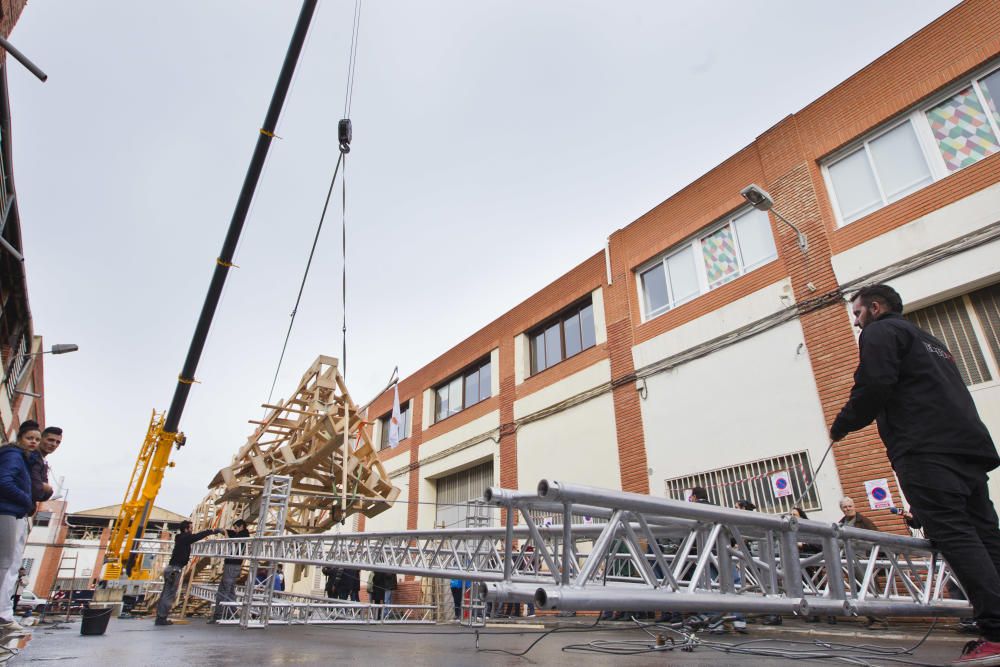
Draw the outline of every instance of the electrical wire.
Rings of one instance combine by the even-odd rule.
[[[319,238],[325,219],[335,182],[345,154],[340,152],[330,183],[306,265],[295,303],[290,315],[290,320],[269,394],[267,403],[271,403],[276,384],[286,351],[287,347],[309,273]]]

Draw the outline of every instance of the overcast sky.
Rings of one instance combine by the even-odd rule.
[[[355,401],[365,403],[386,383],[395,365],[410,374],[603,247],[606,238],[956,4],[951,0],[664,2],[417,2],[380,0],[363,4],[352,114],[354,140],[347,167],[348,281],[348,385]],[[50,75],[44,85],[9,59],[15,171],[35,331],[52,343],[77,343],[80,352],[46,359],[45,402],[49,423],[65,427],[64,447],[50,460],[57,475],[65,475],[73,510],[120,502],[152,409],[167,409],[299,9],[297,2],[112,2],[32,0],[10,40]],[[186,515],[205,494],[208,481],[245,441],[267,395],[336,156],[336,125],[343,113],[353,2],[325,0],[316,14],[235,261],[181,424],[189,445],[174,455],[157,504]],[[340,206],[329,213],[275,394],[285,397],[317,354],[341,355]]]

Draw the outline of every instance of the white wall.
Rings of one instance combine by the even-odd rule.
[[[612,395],[605,393],[586,402],[538,421],[521,426],[517,432],[518,488],[523,491],[535,491],[541,479],[558,480],[613,489],[621,489],[620,467]]]
[[[646,380],[647,396],[641,403],[648,462],[651,471],[650,488],[653,495],[664,495],[667,479],[803,450],[809,451],[813,467],[818,464],[828,444],[826,428],[801,325],[795,320]],[[817,486],[823,508],[815,518],[835,520],[840,516],[836,505],[842,491],[831,456],[818,476]]]
[[[387,510],[373,517],[365,518],[365,532],[386,531],[399,531],[407,529],[407,514],[409,506],[409,472],[391,479],[392,484],[400,489],[400,493],[393,505]]]
[[[832,262],[839,284],[846,283],[996,222],[1000,219],[1000,184],[995,184],[902,226],[834,256]],[[977,272],[980,276],[997,273],[1000,267],[995,243],[992,251],[966,253],[967,260],[975,265],[966,267],[962,261],[949,260],[951,268],[960,271],[966,276]],[[908,295],[898,288],[906,303],[914,303],[918,297]],[[939,263],[935,272],[942,271],[943,263]]]
[[[578,405],[540,420],[519,426],[517,433],[518,489],[525,491],[534,491],[540,479],[546,478],[616,489],[621,489],[620,471],[612,396],[609,392]],[[602,360],[564,379],[516,401],[514,407],[515,420],[610,381],[610,364],[608,360]]]

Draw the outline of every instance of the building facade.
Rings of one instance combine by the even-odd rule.
[[[18,205],[14,186],[10,112],[7,83],[7,68],[12,62],[0,48],[0,371],[3,375],[0,385],[0,440],[5,442],[13,436],[21,422],[31,418],[44,424],[44,403],[40,397],[43,393],[41,339],[34,335],[29,304]],[[0,5],[0,35],[8,37],[25,5],[25,0],[1,0]]]
[[[398,384],[405,438],[379,454],[402,494],[393,509],[356,525],[361,530],[423,529],[497,521],[476,500],[488,484],[531,491],[543,477],[678,499],[693,485],[705,486],[715,501],[731,507],[737,498],[751,498],[763,511],[782,512],[816,478],[802,504],[814,519],[837,520],[839,498],[846,493],[865,506],[866,482],[885,480],[897,504],[903,501],[874,426],[836,443],[826,463],[817,471],[829,444],[827,428],[848,396],[857,362],[857,338],[844,295],[863,284],[888,281],[903,295],[907,316],[949,343],[990,432],[1000,441],[1000,5],[993,0],[971,0],[956,7],[797,113],[793,113],[696,181],[610,236],[606,247]],[[777,211],[808,238],[804,249],[795,230],[772,213],[756,212],[739,193],[752,183],[771,193]],[[392,391],[379,396],[370,406],[375,441],[386,444]],[[873,521],[886,530],[904,530],[898,516],[872,510]],[[793,491],[790,497],[774,493],[781,478]],[[403,594],[415,594],[416,582],[406,582]]]

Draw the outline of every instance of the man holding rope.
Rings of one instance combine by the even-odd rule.
[[[969,597],[983,639],[967,644],[961,657],[952,665],[1000,665],[1000,526],[987,487],[987,473],[1000,465],[1000,456],[946,345],[902,317],[903,304],[898,292],[886,285],[873,285],[861,289],[850,298],[856,325],[862,330],[859,342],[860,360],[849,399],[829,429],[832,442],[875,421],[912,512],[923,525],[925,534],[944,556]]]

